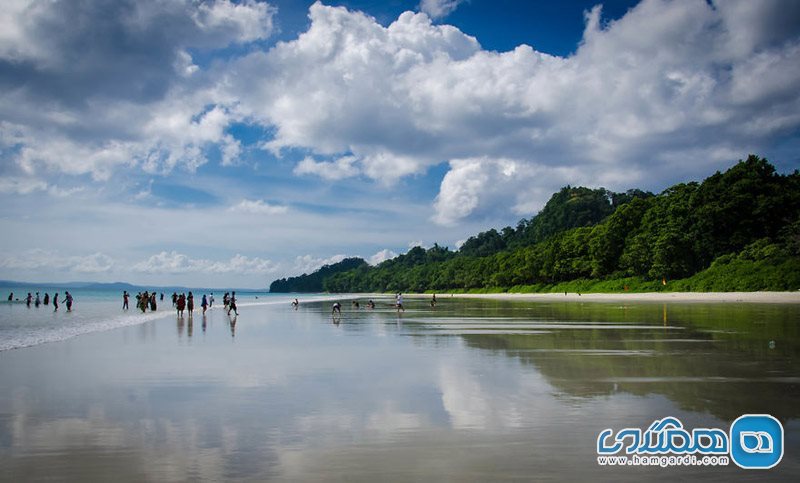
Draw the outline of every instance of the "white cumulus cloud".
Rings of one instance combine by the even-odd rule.
[[[0,179],[0,193],[19,194],[28,194],[34,192],[47,190],[48,186],[48,183],[40,179],[20,177],[5,177]]]
[[[450,163],[434,205],[433,220],[446,226],[503,213],[530,215],[562,184],[604,185],[610,189],[657,188],[682,180],[704,176],[750,153],[796,145],[800,119],[800,7],[797,2],[733,0],[644,0],[617,21],[605,22],[599,5],[588,12],[582,41],[574,55],[558,58],[523,44],[508,52],[486,51],[476,39],[451,26],[432,23],[458,6],[458,0],[422,1],[419,13],[405,12],[386,27],[362,13],[315,3],[309,9],[310,28],[295,38],[265,48],[261,42],[273,33],[275,9],[264,2],[220,0],[40,2],[14,1],[0,11],[0,59],[8,68],[0,104],[0,154],[7,177],[53,183],[42,173],[91,177],[100,183],[131,170],[163,175],[180,168],[191,173],[218,156],[221,165],[236,165],[244,149],[231,132],[234,123],[256,125],[272,135],[259,145],[279,156],[295,148],[308,155],[293,169],[296,175],[314,175],[331,181],[362,175],[390,186],[401,178],[423,174],[434,165]],[[204,64],[192,58],[192,51],[212,52],[252,42],[242,54]],[[4,191],[44,190],[36,181],[18,181],[0,186]],[[71,22],[71,18],[101,18],[103,22]],[[109,40],[126,38],[125,48]]]
[[[205,32],[217,32],[226,38],[217,42],[231,41],[242,43],[263,39],[269,37],[273,31],[273,19],[276,9],[267,3],[250,0],[235,3],[228,0],[218,0],[213,2],[200,4],[193,17],[197,25]]]
[[[23,252],[14,254],[0,259],[0,268],[11,270],[38,272],[36,271],[44,271],[49,273],[54,271],[73,272],[84,274],[109,272],[116,264],[110,256],[100,252],[96,252],[88,255],[64,255],[56,251],[37,249],[32,249]]]
[[[316,161],[310,157],[306,157],[298,163],[293,172],[298,175],[315,175],[328,180],[338,180],[359,175],[359,169],[357,165],[357,158],[350,156],[344,156],[332,161]]]
[[[315,271],[324,265],[328,265],[340,262],[348,256],[342,254],[338,254],[327,258],[319,258],[309,255],[297,256],[295,259],[294,265],[290,273],[303,274],[301,273],[309,274]]]
[[[249,257],[238,254],[227,260],[214,260],[190,257],[184,254],[174,251],[162,251],[132,266],[132,271],[153,274],[179,274],[202,273],[212,274],[217,273],[233,273],[246,275],[251,274],[264,274],[271,273],[277,270],[278,266],[270,260],[257,257]]]
[[[445,17],[457,9],[457,7],[465,0],[422,0],[419,5],[419,10],[429,15],[432,19],[437,19]]]
[[[574,168],[542,166],[520,160],[484,158],[453,159],[450,163],[450,169],[442,181],[439,193],[434,203],[433,221],[442,225],[454,225],[462,219],[470,215],[490,218],[511,212],[520,215],[528,214],[541,207],[552,193],[549,189],[542,188],[537,181],[545,179],[554,184],[594,184],[599,182]]]
[[[0,60],[7,68],[1,82],[5,94],[0,101],[0,160],[23,175],[43,177],[47,174],[90,175],[95,181],[106,182],[117,171],[141,169],[150,173],[165,174],[180,166],[191,172],[208,161],[210,152],[219,151],[222,165],[235,164],[241,152],[239,141],[225,131],[229,124],[239,119],[231,109],[237,101],[220,94],[213,80],[195,64],[189,52],[193,49],[205,52],[268,38],[272,33],[275,8],[266,3],[249,0],[234,2],[227,0],[161,2],[154,0],[98,0],[81,2],[11,2],[0,11]]]
[[[706,175],[748,154],[774,146],[775,137],[788,136],[800,126],[800,37],[797,7],[782,4],[790,22],[775,13],[781,2],[725,2],[644,0],[619,20],[604,23],[600,6],[588,12],[583,40],[574,56],[555,57],[523,45],[507,52],[485,51],[475,39],[450,26],[432,24],[428,15],[406,12],[386,28],[361,13],[314,3],[310,10],[311,27],[297,39],[234,62],[226,79],[232,90],[241,94],[240,112],[248,119],[276,128],[275,137],[265,145],[278,154],[285,148],[302,147],[317,155],[345,159],[342,165],[305,159],[295,173],[342,177],[359,173],[383,182],[424,172],[431,166],[448,160],[452,171],[443,181],[434,219],[445,225],[499,211],[507,202],[515,212],[525,207],[528,215],[542,206],[544,199],[535,193],[551,193],[566,183],[604,184],[613,189],[669,183]],[[506,177],[497,167],[500,162],[515,163],[516,175]],[[460,160],[486,160],[485,168]],[[255,87],[248,80],[254,78],[262,79]]]
[[[288,212],[288,207],[280,205],[276,205],[270,204],[261,199],[257,200],[250,200],[244,199],[230,208],[231,211],[235,211],[254,214],[280,214]]]
[[[367,261],[370,265],[374,266],[379,264],[387,260],[397,257],[398,255],[397,253],[389,249],[382,249],[370,257],[369,257]]]

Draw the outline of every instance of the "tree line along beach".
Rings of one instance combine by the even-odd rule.
[[[472,293],[707,292],[797,291],[800,287],[800,173],[778,174],[768,160],[752,155],[726,171],[717,173],[700,182],[679,183],[656,195],[635,188],[624,193],[568,186],[553,195],[537,216],[521,220],[516,227],[489,230],[469,238],[455,251],[437,244],[427,248],[415,246],[406,253],[373,266],[357,256],[323,267],[313,273],[274,280],[270,286],[270,292],[468,292]]]

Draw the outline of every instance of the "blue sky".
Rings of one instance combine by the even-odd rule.
[[[376,263],[418,244],[456,246],[470,235],[532,216],[560,186],[570,184],[623,190],[635,187],[658,191],[676,182],[701,179],[752,153],[767,156],[783,173],[800,167],[800,2],[663,0],[590,2],[454,0],[329,2],[259,1],[9,0],[0,14],[0,156],[1,278],[25,281],[90,280],[204,286],[266,287],[274,278],[302,273],[347,256],[361,256]]]

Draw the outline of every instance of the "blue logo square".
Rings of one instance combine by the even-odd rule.
[[[770,415],[756,414],[746,414],[736,419],[730,427],[730,436],[731,458],[738,467],[749,469],[768,469],[777,465],[783,457],[783,447],[784,437],[782,424],[777,419]]]

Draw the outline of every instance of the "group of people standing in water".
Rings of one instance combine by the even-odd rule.
[[[35,292],[35,298],[29,291],[24,300],[28,309],[32,305],[38,309],[41,305],[48,306],[51,301],[49,293],[45,293],[43,298],[41,298],[39,292]],[[64,297],[61,303],[66,304],[67,310],[71,312],[73,304],[73,296],[67,291],[65,291]],[[52,302],[54,307],[54,311],[57,311],[59,306],[59,295],[56,291],[52,299]],[[7,298],[7,302],[19,302],[19,299],[14,299],[14,294],[12,291]]]
[[[183,317],[185,311],[188,311],[189,318],[193,316],[195,302],[193,293],[189,290],[188,294],[173,292],[172,297],[172,304],[179,317]],[[157,309],[157,299],[155,291],[151,293],[146,291],[136,294],[137,306],[143,313],[148,309],[155,312]],[[236,304],[236,291],[231,293],[227,292],[223,296],[224,308],[229,316],[232,310],[238,317],[238,312]],[[213,292],[209,295],[203,294],[201,300],[200,304],[204,315],[208,309],[212,307],[215,299]],[[129,295],[127,291],[123,292],[123,311],[129,308]],[[159,299],[163,301],[165,295],[161,292]]]
[[[402,293],[397,293],[395,296],[395,301],[394,306],[398,312],[405,312]],[[341,314],[342,305],[338,301],[333,304],[332,311],[332,315]],[[430,303],[431,308],[435,308],[437,303],[436,295],[433,293]],[[360,303],[356,300],[350,302],[353,309],[360,309]],[[370,299],[367,303],[367,309],[375,309],[375,303]],[[296,311],[299,306],[299,302],[297,298],[291,303]]]
[[[144,313],[148,308],[152,311],[157,311],[157,295],[154,290],[152,293],[146,292],[140,292],[135,296],[136,300],[136,307]],[[128,310],[130,294],[126,290],[123,293],[123,310]],[[160,300],[163,301],[164,295],[162,292],[160,295]]]
[[[48,292],[41,298],[39,292],[35,292],[35,297],[30,291],[22,301],[15,297],[12,291],[7,298],[8,303],[17,302],[24,302],[29,308],[33,306],[37,308],[43,305],[48,306],[52,302],[55,312],[59,307],[59,303],[65,304],[68,311],[72,311],[74,300],[69,291],[65,291],[63,300],[59,301],[59,293],[55,293],[52,300]],[[148,310],[157,311],[158,301],[164,301],[164,294],[160,293],[146,291],[135,294],[136,307],[144,313]],[[179,316],[183,317],[184,311],[188,309],[189,316],[193,316],[194,304],[194,296],[190,290],[187,295],[182,292],[179,296],[175,291],[172,295],[172,303]],[[232,311],[238,317],[236,291],[225,293],[223,298],[225,310],[229,316]],[[203,294],[200,304],[204,315],[214,302],[214,293],[209,296]],[[128,310],[131,296],[127,291],[123,291],[123,310]]]

